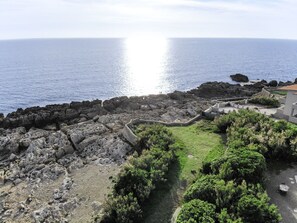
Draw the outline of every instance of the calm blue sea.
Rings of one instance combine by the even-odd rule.
[[[93,99],[105,99],[117,96],[128,95],[128,96],[170,92],[176,90],[185,90],[194,88],[206,81],[230,81],[229,75],[239,72],[247,75],[252,79],[263,79],[292,80],[297,77],[297,41],[283,40],[235,39],[164,39],[160,38],[148,39],[65,39],[21,40],[0,41],[0,112],[7,113],[15,110],[20,107],[24,108],[32,106]]]

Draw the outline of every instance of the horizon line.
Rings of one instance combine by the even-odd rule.
[[[18,38],[4,39],[0,39],[0,41],[9,41],[28,40],[61,40],[66,39],[70,40],[81,39],[124,39],[135,38],[132,36],[130,37],[42,37],[22,38]],[[168,37],[156,36],[156,38],[173,39],[241,39],[268,40],[287,40],[296,41],[297,39],[291,38],[276,38],[256,37]],[[146,36],[141,36],[139,38],[143,38]],[[154,38],[154,36],[151,37]],[[138,38],[137,36],[135,37]]]

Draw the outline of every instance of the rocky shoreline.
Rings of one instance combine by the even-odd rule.
[[[185,92],[176,91],[172,93],[137,97],[119,97],[104,101],[99,100],[79,102],[73,102],[69,104],[53,105],[20,109],[5,116],[0,115],[0,222],[84,222],[91,219],[92,215],[98,212],[109,191],[112,177],[118,172],[120,166],[133,151],[133,147],[122,137],[121,132],[125,124],[132,119],[138,118],[171,122],[187,121],[214,104],[213,100],[218,99],[241,97],[249,97],[260,91],[268,83],[260,82],[250,85],[231,84],[220,82],[208,82],[195,89]],[[90,185],[88,191],[83,189]],[[80,218],[75,214],[80,213]],[[81,214],[78,210],[84,210]]]

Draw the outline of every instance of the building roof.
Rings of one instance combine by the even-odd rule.
[[[289,91],[297,91],[297,84],[293,84],[295,85],[291,85],[278,88],[278,90]]]

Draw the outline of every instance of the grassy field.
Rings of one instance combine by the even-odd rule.
[[[287,95],[287,91],[283,91],[279,90],[277,91],[273,91],[270,93],[275,94],[285,96]]]
[[[214,127],[209,122],[205,121],[201,121],[193,125],[186,127],[174,127],[170,128],[180,147],[176,152],[180,166],[181,172],[180,170],[179,180],[187,180],[188,182],[194,180],[201,167],[204,160],[208,161],[220,156],[225,152],[224,144],[221,135],[214,133]]]
[[[171,127],[169,128],[172,132],[176,140],[176,148],[177,161],[171,167],[168,178],[169,178],[168,182],[160,186],[158,190],[154,192],[145,210],[146,223],[151,223],[155,222],[164,223],[170,222],[171,216],[176,208],[180,204],[183,192],[185,191],[187,185],[193,181],[199,175],[199,171],[202,165],[203,160],[211,160],[224,154],[225,149],[223,139],[221,135],[214,133],[214,126],[209,122],[205,121],[201,121],[193,125],[186,127]]]

